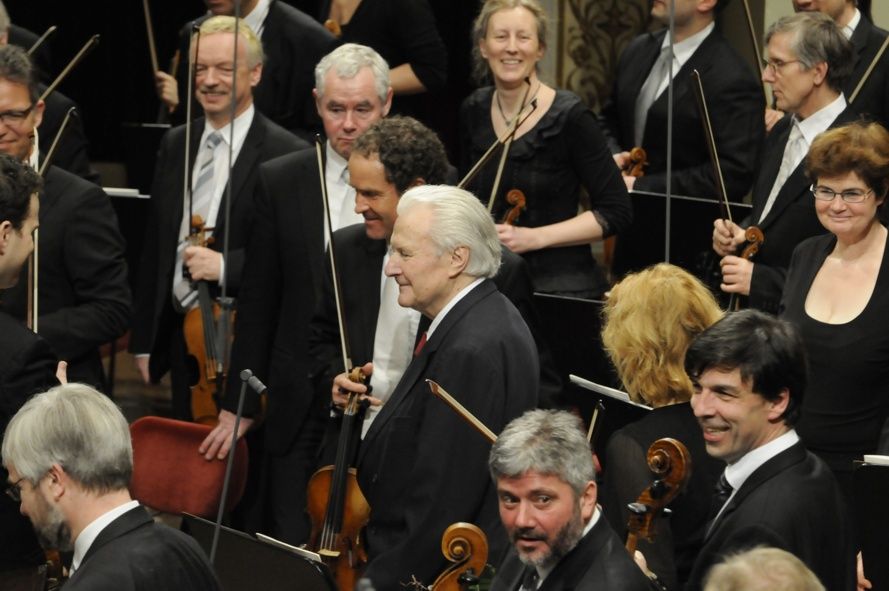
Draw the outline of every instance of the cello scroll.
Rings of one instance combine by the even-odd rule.
[[[460,591],[477,582],[479,576],[487,563],[488,551],[487,538],[483,531],[474,524],[463,522],[458,522],[449,526],[445,531],[442,537],[441,547],[442,553],[449,562],[453,563],[438,577],[430,588],[433,591]]]

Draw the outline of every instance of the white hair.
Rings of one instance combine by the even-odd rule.
[[[347,42],[325,56],[320,60],[315,69],[315,87],[320,98],[324,95],[325,76],[332,68],[339,79],[353,79],[363,67],[370,68],[374,78],[375,88],[382,104],[386,104],[390,86],[390,70],[386,61],[373,49],[363,45]]]

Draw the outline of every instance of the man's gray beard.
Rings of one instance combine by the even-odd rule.
[[[42,523],[32,523],[39,543],[45,549],[56,549],[62,552],[68,552],[73,550],[73,546],[70,528],[66,522],[60,510],[50,504],[40,496],[40,502],[44,510],[44,519]]]
[[[584,525],[579,504],[576,504],[571,518],[558,532],[549,548],[549,552],[536,559],[531,559],[518,552],[519,558],[523,564],[547,570],[557,564],[560,560],[574,549],[583,536]]]

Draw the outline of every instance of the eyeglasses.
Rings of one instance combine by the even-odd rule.
[[[787,61],[777,60],[771,60],[763,59],[762,61],[764,70],[770,70],[772,75],[777,75],[781,71],[784,66],[794,63],[800,63],[800,60],[791,60]]]
[[[32,103],[30,106],[23,110],[9,110],[0,112],[0,122],[6,125],[17,125],[23,122],[28,117],[35,107],[36,103]]]
[[[7,487],[5,491],[8,497],[12,499],[17,504],[21,503],[21,494],[20,483],[26,479],[23,477]]]
[[[873,193],[872,188],[865,191],[861,189],[851,189],[840,192],[835,191],[827,187],[811,185],[810,189],[814,197],[819,200],[826,201],[832,201],[838,195],[847,203],[861,203],[867,198],[869,194]]]

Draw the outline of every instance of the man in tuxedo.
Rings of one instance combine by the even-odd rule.
[[[44,185],[40,193],[38,255],[37,332],[48,341],[60,358],[68,362],[68,379],[102,387],[105,380],[98,347],[118,338],[126,331],[131,304],[123,242],[110,200],[99,187],[51,164],[46,172]],[[45,105],[39,98],[38,83],[31,63],[24,51],[14,46],[0,47],[0,150],[37,169],[43,162],[34,140],[36,130],[43,120]],[[3,307],[16,318],[26,319],[29,295],[26,281],[22,281],[2,294]]]
[[[858,116],[846,103],[842,88],[852,69],[852,47],[829,16],[813,11],[784,17],[771,26],[766,35],[768,64],[763,71],[763,80],[769,83],[777,100],[777,107],[788,114],[771,131],[765,142],[762,161],[753,185],[753,208],[750,216],[739,224],[720,219],[714,221],[713,249],[721,257],[722,287],[724,292],[749,296],[748,306],[777,314],[787,267],[794,249],[803,239],[826,232],[816,216],[813,197],[810,191],[811,180],[806,176],[804,158],[813,139],[826,129],[850,122]],[[766,236],[753,262],[734,255],[745,241],[745,230],[752,225],[759,227]]]
[[[533,339],[517,310],[489,279],[496,274],[502,256],[494,224],[485,207],[471,194],[455,187],[426,185],[410,189],[400,197],[385,273],[398,284],[398,304],[416,310],[432,321],[414,350],[414,357],[364,437],[356,463],[359,484],[372,510],[366,531],[369,562],[364,572],[377,590],[394,591],[414,578],[429,586],[446,565],[440,552],[441,534],[454,522],[465,521],[478,525],[487,533],[492,558],[499,559],[506,545],[497,517],[494,486],[478,476],[483,473],[490,444],[450,408],[431,394],[427,380],[436,381],[494,433],[499,432],[508,421],[536,405],[539,377],[537,354]],[[364,386],[338,381],[342,388],[365,394]]]
[[[691,404],[703,432],[707,453],[727,463],[713,498],[713,518],[685,589],[698,590],[709,568],[735,552],[761,545],[778,547],[793,553],[812,569],[827,589],[840,591],[856,589],[855,554],[846,507],[832,473],[823,462],[804,448],[793,426],[799,416],[806,383],[806,364],[802,340],[792,325],[757,310],[745,310],[729,315],[699,335],[690,346],[684,363],[694,388]]]
[[[536,410],[527,412],[507,425],[492,447],[488,463],[491,475],[496,484],[500,517],[512,544],[509,554],[498,570],[491,591],[553,591],[565,589],[591,590],[646,591],[653,586],[632,559],[597,506],[597,487],[592,456],[579,419],[567,412]]]
[[[836,22],[842,33],[853,45],[855,54],[852,72],[843,87],[844,95],[856,112],[880,123],[885,127],[889,127],[889,55],[883,55],[876,63],[854,100],[853,95],[886,39],[889,33],[873,24],[856,6],[856,0],[792,0],[795,11],[819,11],[829,16]]]
[[[231,376],[249,368],[269,386],[263,424],[251,438],[251,453],[261,452],[260,460],[252,461],[249,482],[265,491],[255,498],[248,496],[247,504],[253,507],[243,527],[251,531],[263,531],[294,544],[306,543],[310,528],[304,511],[307,480],[316,467],[316,455],[328,414],[329,390],[317,394],[309,377],[321,371],[309,357],[308,340],[309,325],[323,282],[326,227],[316,150],[308,149],[270,160],[259,167],[255,209],[255,220],[247,247],[231,363]],[[316,67],[315,105],[325,127],[324,173],[334,229],[363,220],[354,211],[354,191],[348,184],[347,160],[357,136],[388,113],[392,94],[387,63],[376,52],[365,46],[345,44],[324,57]],[[236,380],[230,380],[219,416],[219,424],[199,448],[207,459],[225,457],[229,449],[240,387]],[[253,427],[262,413],[261,397],[248,391],[239,437]]]
[[[156,381],[169,370],[171,374],[174,414],[181,419],[194,418],[190,402],[189,385],[199,380],[192,367],[187,366],[183,329],[183,314],[198,307],[197,282],[206,282],[214,294],[238,297],[244,263],[244,249],[254,210],[253,197],[259,163],[302,148],[307,144],[255,111],[251,92],[263,75],[261,43],[244,22],[239,23],[237,72],[232,72],[236,19],[223,16],[205,20],[201,27],[201,41],[196,63],[196,97],[204,107],[206,118],[194,120],[191,131],[191,144],[186,155],[186,126],[171,129],[162,140],[154,180],[139,279],[130,347],[144,381]],[[199,215],[214,240],[209,245],[188,245],[192,215]],[[191,191],[184,197],[182,187],[186,157],[190,166],[188,173]],[[235,103],[235,117],[232,122],[232,99]]]
[[[711,161],[704,140],[704,124],[698,110],[691,75],[695,69],[701,76],[728,197],[739,201],[748,191],[763,134],[762,118],[764,97],[749,64],[738,55],[715,27],[716,13],[726,4],[726,0],[682,0],[675,2],[675,36],[673,40],[673,138],[671,190],[674,194],[713,198],[718,197]],[[666,29],[654,34],[646,33],[633,40],[621,54],[612,95],[599,116],[600,124],[619,167],[626,167],[631,147],[640,146],[646,150],[648,163],[643,178],[624,176],[628,189],[664,193],[667,185],[666,171],[669,61],[670,45]],[[664,203],[661,198],[634,198],[634,225],[618,236],[613,269],[620,275],[664,260]],[[688,237],[699,235],[701,225],[708,226],[709,216],[689,208],[685,210],[675,209],[671,233],[684,236],[682,242],[673,241],[670,261],[691,270],[697,254],[707,249],[706,241],[698,242]],[[652,19],[666,26],[669,22],[670,2],[659,0],[652,4]]]
[[[364,218],[364,223],[343,228],[333,234],[340,281],[340,294],[345,310],[352,360],[363,367],[366,375],[373,375],[373,397],[381,403],[387,399],[409,364],[417,336],[430,325],[417,311],[397,305],[398,288],[394,278],[387,278],[383,269],[388,259],[387,248],[397,216],[397,206],[401,195],[412,186],[443,184],[451,173],[444,147],[436,134],[413,118],[395,116],[378,121],[358,138],[349,159],[350,182],[356,191],[355,210]],[[551,404],[559,395],[561,386],[546,345],[542,341],[540,323],[533,305],[533,291],[529,272],[523,258],[503,247],[501,251],[501,265],[493,281],[501,292],[516,306],[531,331],[541,353],[541,397]],[[311,353],[325,368],[326,376],[318,386],[329,390],[335,373],[338,380],[348,380],[343,364],[332,278],[329,274],[324,283],[324,291],[311,326]],[[361,435],[365,435],[380,407],[371,405],[365,413]],[[334,404],[345,407],[346,397],[333,385]]]
[[[330,33],[311,17],[281,0],[242,0],[240,4],[240,16],[261,40],[265,56],[263,77],[255,89],[255,102],[257,110],[271,120],[310,142],[319,126],[311,96],[314,65],[336,46],[336,41]],[[202,23],[206,16],[186,24],[180,33],[179,54],[181,58],[175,77],[160,71],[155,73],[158,94],[178,123],[184,121],[186,110],[184,104],[180,104],[179,97],[186,96],[187,88],[189,44],[193,27]],[[205,0],[209,16],[235,16],[235,0]]]
[[[57,384],[55,373],[57,360],[47,342],[25,327],[23,323],[0,311],[0,432],[4,431],[8,422],[31,395]],[[0,153],[0,287],[9,288],[19,281],[22,268],[33,248],[32,231],[38,226],[38,219],[40,179],[35,172],[14,158]],[[3,495],[0,499],[0,571],[18,567],[37,566],[45,560],[30,526],[11,499]],[[7,473],[0,467],[0,478],[5,480]]]
[[[4,467],[8,470],[8,494],[20,504],[21,512],[29,518],[41,542],[46,548],[73,552],[70,577],[65,584],[66,589],[102,590],[173,589],[216,590],[220,587],[202,550],[194,540],[177,530],[155,523],[144,507],[131,498],[127,488],[133,469],[132,447],[127,421],[112,401],[84,384],[65,384],[31,398],[11,420],[3,438],[2,453]]]

